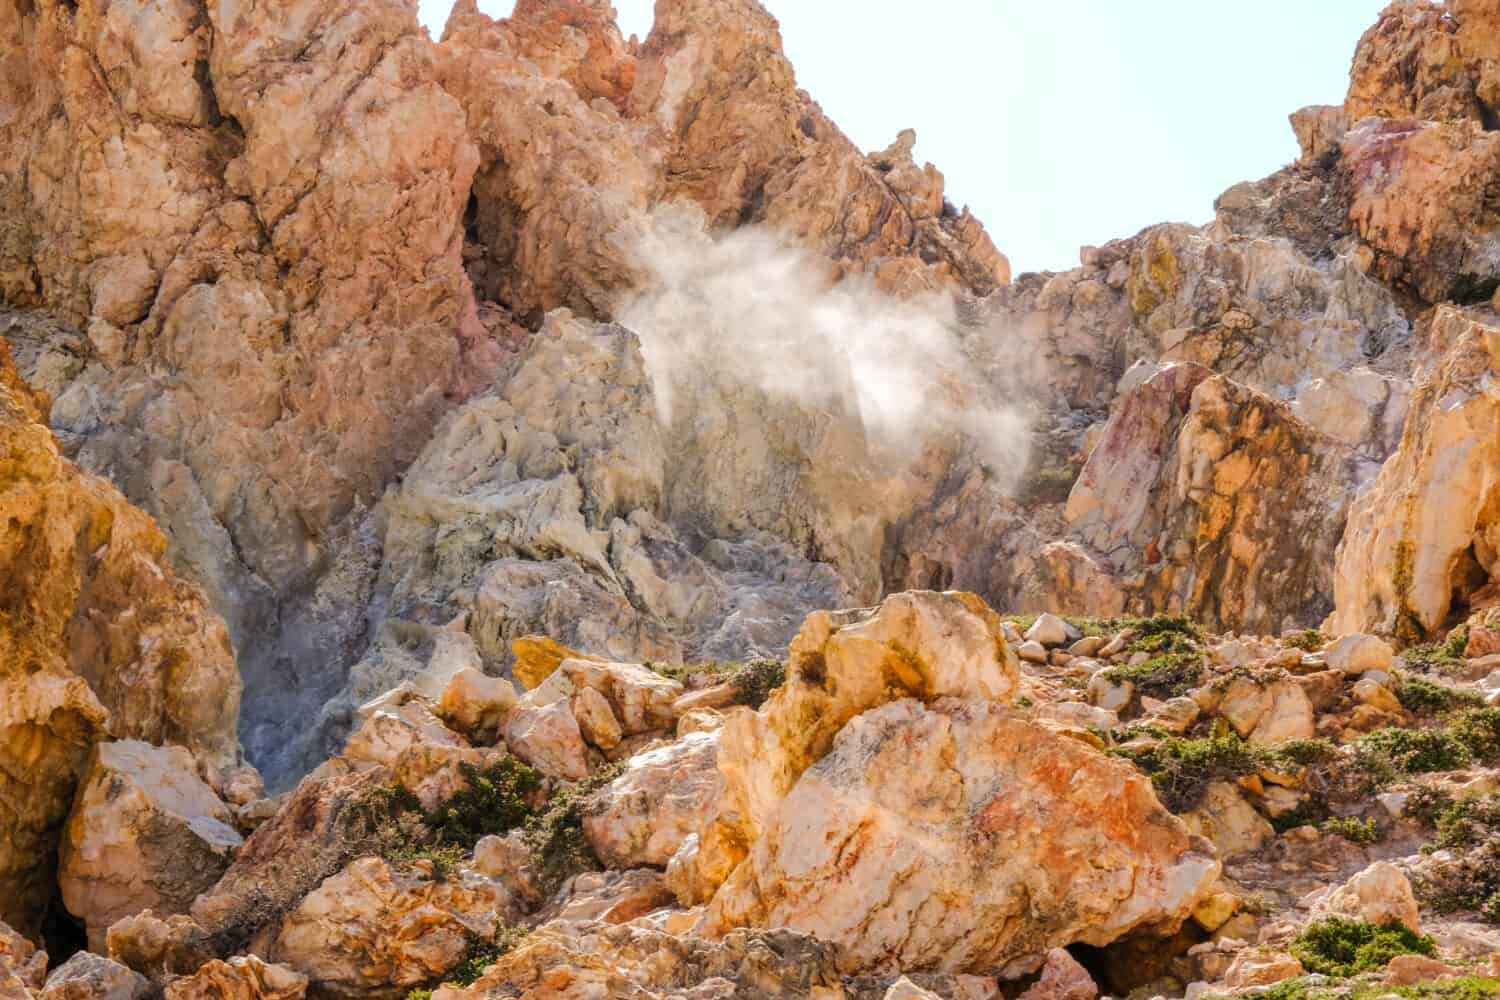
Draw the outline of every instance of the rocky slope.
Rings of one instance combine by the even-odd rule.
[[[1494,382],[1500,279],[1500,8],[1488,0],[1394,3],[1356,46],[1347,103],[1292,114],[1302,158],[1274,176],[1225,191],[1208,226],[1165,225],[1083,251],[1073,272],[1018,275],[904,132],[884,151],[860,152],[800,89],[772,18],[753,0],[661,0],[647,40],[623,39],[604,0],[523,0],[501,21],[463,0],[435,42],[400,0],[242,5],[216,0],[0,0],[0,715],[0,991],[9,996],[297,996],[594,997],[1069,997],[1250,991],[1290,978],[1277,1000],[1386,989],[1496,992],[1483,967],[1500,948],[1500,644]]]

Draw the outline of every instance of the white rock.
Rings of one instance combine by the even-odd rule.
[[[1052,613],[1044,613],[1038,617],[1031,627],[1025,633],[1025,640],[1037,642],[1049,648],[1064,645],[1068,639],[1068,626],[1064,620]]]
[[[1390,645],[1378,637],[1360,633],[1354,633],[1338,639],[1326,652],[1328,666],[1347,675],[1355,675],[1374,670],[1389,672],[1393,665],[1394,651]]]

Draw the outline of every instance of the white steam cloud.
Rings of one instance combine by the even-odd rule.
[[[664,422],[670,425],[683,395],[713,383],[736,383],[763,393],[768,401],[839,414],[858,422],[874,459],[893,473],[939,435],[961,435],[970,443],[976,459],[987,464],[1004,480],[1015,482],[1025,466],[1028,450],[1027,424],[1018,411],[995,400],[996,388],[982,384],[964,350],[956,309],[950,295],[897,300],[861,277],[832,284],[828,260],[787,244],[770,230],[756,226],[710,236],[697,209],[678,205],[657,211],[629,250],[649,276],[646,289],[618,311],[620,321],[639,335]]]

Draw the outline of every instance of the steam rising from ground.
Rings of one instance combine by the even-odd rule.
[[[664,423],[670,426],[690,395],[712,384],[736,384],[761,392],[772,405],[785,404],[846,417],[863,429],[872,458],[894,474],[936,436],[964,435],[981,460],[1009,482],[1019,477],[1027,458],[1026,424],[1017,412],[993,401],[994,388],[977,384],[976,367],[965,357],[955,305],[950,295],[901,300],[882,293],[863,278],[831,284],[829,261],[804,249],[790,247],[768,228],[750,227],[710,236],[695,208],[674,206],[657,212],[629,249],[648,277],[646,288],[617,313],[621,322],[638,334]]]

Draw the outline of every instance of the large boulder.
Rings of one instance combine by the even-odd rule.
[[[103,481],[64,460],[46,424],[46,399],[32,394],[16,375],[7,346],[0,342],[0,575],[7,583],[0,617],[0,822],[0,919],[29,932],[53,887],[55,852],[78,779],[94,742],[107,738],[177,744],[210,763],[226,767],[236,762],[240,681],[225,624],[210,611],[201,591],[183,579],[165,561],[166,538],[154,522]]]
[[[715,732],[694,732],[670,744],[632,757],[619,777],[593,795],[584,813],[583,830],[597,856],[609,867],[623,869],[647,866],[665,868],[689,836],[696,835],[716,810],[723,783],[717,765],[719,735]]]
[[[318,989],[336,995],[362,996],[374,991],[410,988],[447,974],[464,959],[473,936],[491,940],[504,924],[519,920],[522,912],[506,884],[466,869],[434,879],[430,862],[419,862],[407,868],[393,867],[381,858],[362,858],[322,883],[285,916],[270,948],[271,958],[308,977]]]
[[[199,894],[216,884],[243,840],[233,826],[233,813],[197,775],[191,755],[181,747],[158,748],[136,741],[97,744],[86,768],[65,830],[60,855],[59,883],[65,906],[87,926],[90,948],[103,953],[107,929],[118,920],[149,909],[162,916],[184,913]]]
[[[1209,849],[1159,804],[1147,779],[1128,765],[1063,735],[1018,719],[997,703],[941,699],[929,707],[909,698],[877,708],[850,721],[837,736],[830,752],[807,770],[770,818],[750,854],[708,905],[703,928],[713,935],[743,926],[795,929],[840,946],[850,967],[860,969],[1000,970],[1011,977],[1040,966],[1051,948],[1078,942],[1101,946],[1135,930],[1173,932],[1212,885],[1220,870]]]
[[[898,698],[915,697],[927,700],[950,697],[1008,703],[1020,690],[1019,660],[1001,636],[999,616],[974,594],[915,592],[890,596],[878,608],[811,614],[791,647],[786,681],[759,712],[741,711],[728,716],[720,743],[719,767],[727,783],[721,813],[746,843],[753,842],[802,773],[829,750],[837,733],[855,716]]]

